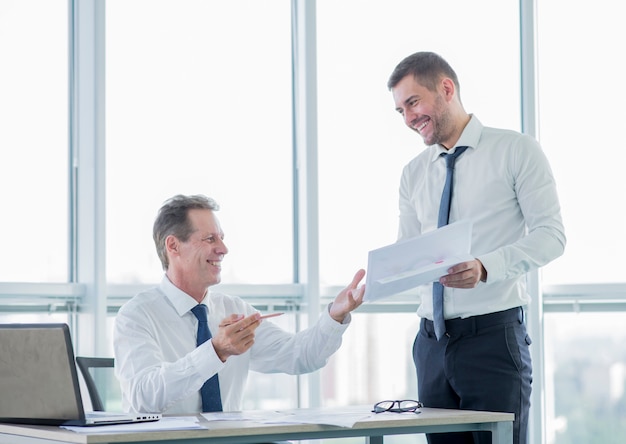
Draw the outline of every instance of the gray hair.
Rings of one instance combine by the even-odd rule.
[[[164,270],[167,270],[169,266],[165,242],[166,238],[171,234],[183,242],[187,241],[194,230],[189,221],[188,216],[189,210],[196,209],[205,209],[215,211],[219,211],[219,206],[214,199],[201,195],[176,195],[166,201],[160,209],[153,225],[153,237],[158,255]]]

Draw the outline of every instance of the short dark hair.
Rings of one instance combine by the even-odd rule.
[[[160,209],[153,225],[153,237],[158,255],[164,270],[167,270],[169,265],[165,243],[166,238],[171,234],[183,242],[187,241],[194,230],[188,218],[188,211],[194,209],[206,209],[214,211],[219,210],[219,206],[214,199],[201,195],[176,195],[166,201]]]
[[[437,85],[441,77],[447,77],[453,80],[458,93],[460,97],[460,87],[457,75],[450,65],[442,57],[435,53],[431,52],[417,52],[402,60],[396,67],[388,80],[387,86],[390,91],[393,88],[404,78],[408,75],[412,75],[421,85],[432,91],[436,91]]]

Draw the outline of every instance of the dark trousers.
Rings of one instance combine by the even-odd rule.
[[[522,309],[518,307],[505,311],[462,319],[446,320],[446,336],[437,342],[432,321],[423,318],[413,348],[413,356],[417,371],[419,399],[425,407],[475,410],[515,413],[513,444],[526,444],[532,377],[532,367],[529,348],[531,341],[527,333]],[[426,435],[430,444],[491,444],[491,432],[465,432],[463,433],[433,434]]]

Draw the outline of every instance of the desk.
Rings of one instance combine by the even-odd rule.
[[[208,444],[213,443],[228,444],[258,443],[281,440],[296,440],[349,437],[365,437],[368,444],[382,444],[385,435],[468,431],[492,431],[493,444],[512,444],[512,434],[513,414],[457,410],[423,408],[421,414],[372,414],[366,419],[358,422],[351,428],[312,424],[266,424],[250,421],[207,421],[199,414],[199,422],[211,428],[204,430],[185,430],[150,432],[104,434],[98,432],[98,427],[93,427],[93,432],[80,434],[56,427],[4,424],[0,424],[0,444],[51,444],[58,443],[93,444],[118,444],[141,443],[166,444]],[[335,410],[344,412],[348,410],[369,413],[371,406],[354,406]]]

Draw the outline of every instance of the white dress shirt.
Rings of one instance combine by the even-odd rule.
[[[482,262],[488,274],[486,283],[481,282],[473,289],[444,288],[444,314],[447,319],[485,314],[525,305],[531,300],[525,288],[525,273],[549,262],[563,253],[566,241],[555,183],[549,163],[537,141],[530,137],[513,131],[484,127],[473,115],[452,152],[459,146],[469,147],[456,161],[449,223],[460,220],[469,220],[473,222],[471,254]],[[436,229],[440,202],[446,176],[446,161],[440,154],[446,150],[437,144],[429,147],[405,166],[401,179],[399,204],[400,212],[398,240],[405,239]],[[432,320],[432,284],[417,288],[421,302],[417,315]]]
[[[245,354],[229,357],[225,363],[219,359],[210,340],[196,348],[197,320],[191,310],[198,302],[176,287],[165,276],[159,286],[138,294],[120,308],[115,321],[114,338],[115,372],[121,384],[124,410],[130,411],[174,413],[193,413],[201,411],[201,396],[199,391],[204,382],[217,372],[219,377],[223,411],[236,411],[242,409],[242,399],[249,370],[267,373],[277,372],[300,374],[314,371],[324,366],[331,355],[340,347],[342,336],[350,321],[350,314],[341,325],[330,317],[328,310],[324,311],[314,326],[296,334],[288,333],[271,322],[263,321],[255,332],[255,343]],[[251,315],[257,310],[240,298],[209,291],[203,302],[208,308],[208,321],[210,330],[216,333],[220,321],[231,314]]]

